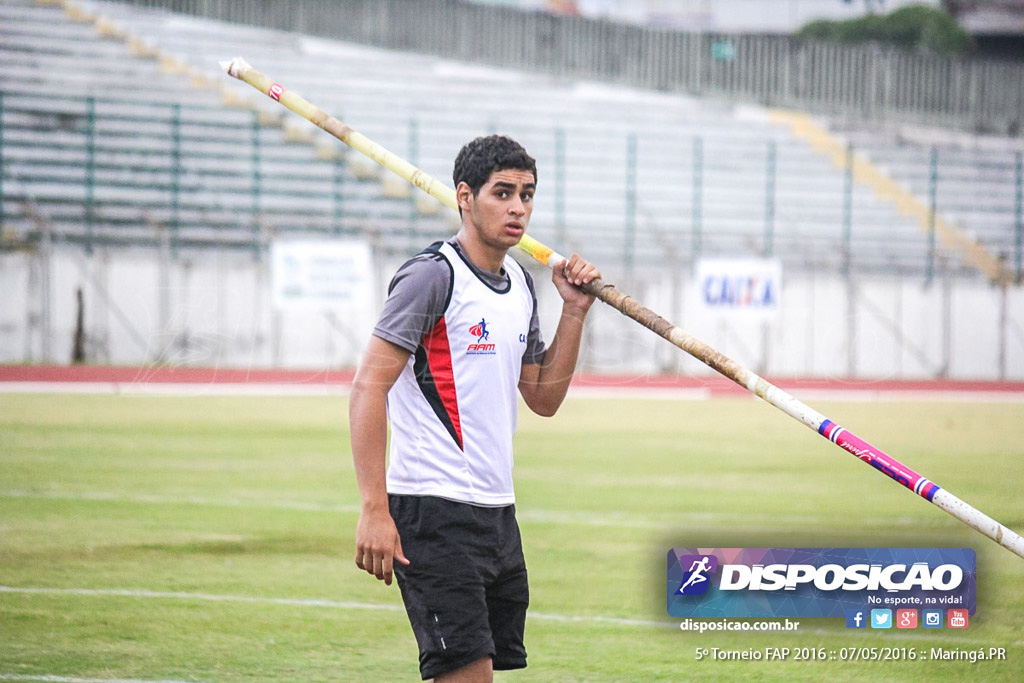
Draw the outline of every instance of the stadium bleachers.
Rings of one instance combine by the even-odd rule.
[[[1004,258],[1010,258],[1015,252],[1015,217],[1018,188],[1017,168],[1021,161],[1024,144],[1017,140],[976,136],[952,135],[945,131],[893,132],[869,131],[853,128],[843,132],[861,149],[913,194],[928,203],[934,188],[936,209],[940,216],[964,228],[970,236]]]
[[[585,251],[592,259],[630,266],[686,265],[701,256],[777,256],[790,269],[849,267],[860,272],[921,272],[929,258],[929,241],[919,222],[869,187],[858,184],[847,190],[845,172],[761,108],[497,69],[141,9],[111,2],[65,2],[62,6],[17,0],[0,6],[0,89],[3,93],[4,234],[32,232],[34,223],[25,206],[45,215],[57,231],[85,240],[157,240],[156,226],[166,227],[180,244],[251,243],[255,236],[291,231],[372,234],[384,248],[406,253],[452,230],[452,216],[340,149],[333,139],[221,71],[218,62],[238,56],[434,176],[446,181],[458,146],[475,135],[501,131],[519,138],[538,159],[540,190],[533,231],[558,249]],[[962,182],[951,164],[939,208],[998,252],[1007,248],[1005,181],[1000,165],[990,185],[979,170],[976,185]],[[901,180],[928,169],[917,146],[872,145],[870,137],[843,131],[859,149]],[[907,185],[918,198],[928,194],[918,181]],[[953,270],[963,267],[956,254],[949,255]]]
[[[386,242],[390,231],[408,233],[410,202],[384,196],[381,185],[345,163],[339,144],[315,145],[283,123],[282,112],[265,113],[227,102],[216,88],[195,80],[195,75],[171,66],[94,14],[48,5],[24,2],[0,6],[0,91],[3,95],[3,219],[5,244],[37,240],[44,231],[70,242],[152,244],[166,239],[181,247],[221,244],[252,245],[267,236],[286,231],[368,234]],[[437,218],[426,228],[440,234],[449,228]]]

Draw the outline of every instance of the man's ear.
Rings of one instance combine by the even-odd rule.
[[[462,181],[458,185],[456,189],[456,198],[460,210],[471,210],[471,201],[473,198],[473,193],[470,187],[466,182]]]

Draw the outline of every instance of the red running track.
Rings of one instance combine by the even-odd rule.
[[[298,369],[258,369],[151,366],[132,367],[33,365],[0,365],[0,391],[46,390],[48,386],[64,385],[65,390],[101,385],[109,387],[167,389],[209,386],[248,388],[255,390],[277,387],[290,391],[345,392],[352,383],[354,370]],[[768,378],[772,383],[793,394],[827,394],[889,398],[939,396],[968,398],[972,395],[1024,401],[1024,382],[940,380]],[[582,393],[687,394],[696,397],[748,395],[746,390],[722,376],[615,375],[579,374],[574,378],[573,387]]]

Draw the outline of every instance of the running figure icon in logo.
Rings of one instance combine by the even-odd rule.
[[[482,318],[480,322],[469,327],[469,333],[477,338],[476,343],[471,343],[466,347],[466,355],[480,355],[491,356],[496,355],[497,345],[489,342],[489,333],[487,321]]]
[[[713,555],[699,555],[685,558],[691,562],[685,578],[677,591],[677,595],[693,595],[702,594],[707,591],[709,579],[708,575],[717,570],[718,558]]]
[[[485,319],[482,318],[479,323],[470,327],[469,333],[477,337],[477,342],[479,343],[489,338],[489,333]]]

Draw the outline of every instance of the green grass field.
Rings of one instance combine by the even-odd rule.
[[[558,416],[547,421],[522,411],[516,465],[519,516],[531,578],[532,602],[527,631],[530,667],[498,678],[505,681],[883,680],[1021,680],[1024,676],[1024,562],[767,405],[748,398],[699,401],[570,398]],[[337,397],[181,397],[0,394],[0,680],[275,681],[418,680],[416,648],[397,593],[356,569],[352,560],[358,499],[348,447],[346,399]],[[732,547],[971,546],[978,552],[978,611],[966,631],[848,631],[841,619],[802,619],[798,633],[682,632],[665,611],[665,555],[676,546]],[[1018,403],[813,403],[819,410],[1016,531],[1024,530],[1024,407]],[[849,648],[1006,648],[1006,661],[777,661],[697,661],[697,648],[745,651],[768,647]]]

